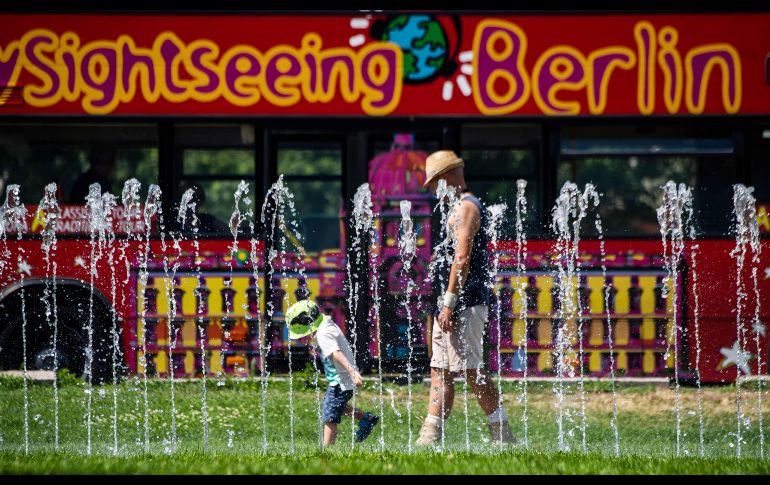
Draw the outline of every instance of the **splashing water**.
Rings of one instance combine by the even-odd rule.
[[[399,422],[401,422],[400,420],[401,416],[402,416],[400,412],[397,408],[395,402],[395,394],[393,390],[393,389],[388,388],[387,391],[389,393],[390,399],[390,404],[393,411],[396,416],[399,420]]]
[[[757,363],[758,375],[761,375],[762,364],[760,342],[760,335],[764,333],[764,326],[760,320],[761,302],[759,294],[757,276],[757,268],[755,265],[752,269],[752,277],[755,300],[755,309],[753,329],[755,343],[757,354]],[[760,378],[757,383],[757,404],[758,426],[760,437],[760,457],[764,457],[764,433],[762,411],[762,399],[763,383],[764,379]]]
[[[673,323],[671,327],[673,334],[669,333],[666,356],[673,339],[674,349],[675,404],[676,422],[676,455],[680,455],[681,427],[681,414],[679,372],[679,349],[678,345],[681,328],[681,324],[678,319],[677,292],[679,281],[679,266],[684,248],[684,239],[686,232],[688,209],[692,203],[691,189],[683,184],[676,185],[673,181],[669,181],[663,188],[663,204],[656,210],[662,236],[664,260],[668,274],[664,281],[662,296],[667,299],[673,289],[671,308],[673,308]]]
[[[124,264],[124,279],[122,280],[123,288],[127,288],[130,282],[131,268],[131,262],[126,253],[130,243],[135,237],[133,230],[133,222],[141,220],[140,195],[141,184],[135,177],[125,181],[121,196],[121,201],[124,209],[126,221],[126,236],[119,245],[120,257]],[[111,334],[113,342],[112,364],[113,378],[113,453],[117,454],[118,449],[117,438],[117,412],[118,388],[117,384],[118,348],[122,331],[114,319]],[[122,305],[126,305],[126,298],[129,292],[124,290],[120,292]]]
[[[117,347],[119,343],[117,336],[118,317],[117,310],[115,305],[110,305],[111,322],[112,352],[112,361],[113,405],[112,425],[113,433],[113,455],[117,455],[118,451],[118,444],[117,417],[118,413],[117,404]],[[117,301],[116,295],[117,289],[115,255],[115,235],[114,230],[109,230],[106,245],[107,251],[107,261],[110,271],[111,302]],[[104,389],[100,389],[100,394],[103,390]]]
[[[409,350],[407,364],[407,383],[408,389],[407,412],[408,444],[407,449],[410,454],[412,451],[411,415],[412,399],[412,365],[413,353],[412,330],[412,321],[411,310],[409,304],[414,284],[411,275],[411,267],[416,251],[416,237],[413,222],[410,215],[411,207],[411,202],[403,199],[400,203],[401,220],[400,225],[399,252],[402,260],[402,277],[406,279],[406,286],[404,296],[404,307],[407,318],[407,339]]]
[[[186,220],[186,215],[189,210],[191,217],[190,227],[193,234],[194,260],[196,275],[196,283],[195,294],[197,301],[196,316],[197,314],[197,325],[199,333],[202,385],[201,407],[203,434],[203,444],[204,452],[208,451],[209,435],[208,416],[207,393],[207,374],[205,340],[204,322],[202,317],[204,300],[205,296],[200,261],[200,247],[198,237],[198,221],[196,205],[194,198],[194,190],[191,188],[184,193],[180,202],[179,210],[177,219],[181,224],[180,229],[184,231]]]
[[[313,354],[311,355],[311,359],[314,371],[314,378],[313,382],[315,394],[316,404],[317,429],[319,450],[323,450],[323,423],[321,406],[320,395],[320,370],[316,361],[317,357],[316,356],[317,351],[313,347]]]
[[[244,314],[253,319],[256,315],[257,335],[257,341],[259,358],[261,394],[262,439],[261,441],[263,454],[267,454],[266,424],[267,388],[266,355],[268,347],[262,340],[266,341],[263,321],[259,303],[260,299],[259,268],[259,263],[257,255],[257,249],[258,243],[256,238],[255,219],[253,211],[250,208],[247,213],[249,217],[249,228],[251,233],[249,258],[252,269],[252,278],[254,282],[254,288],[255,307],[253,314],[249,302],[249,297],[243,304]],[[261,218],[264,225],[264,211]]]
[[[373,301],[370,318],[374,320],[376,325],[376,335],[378,363],[378,386],[380,415],[379,413],[380,435],[379,443],[381,452],[385,450],[385,442],[384,433],[385,429],[384,412],[381,351],[380,347],[381,333],[379,305],[379,285],[377,273],[379,263],[377,258],[376,237],[374,225],[374,216],[372,209],[371,191],[367,182],[358,187],[354,199],[354,217],[357,237],[361,237],[365,234],[371,243],[369,247],[368,260],[371,271],[370,286],[369,290],[373,293]]]
[[[523,220],[527,213],[527,203],[525,193],[527,182],[520,178],[517,182],[517,191],[515,211],[516,215],[516,245],[517,277],[516,293],[520,304],[519,311],[519,317],[524,324],[523,338],[519,341],[517,350],[521,351],[523,342],[523,378],[521,384],[521,396],[523,403],[522,417],[523,435],[523,447],[528,450],[528,361],[527,357],[528,345],[527,329],[528,325],[528,298],[526,293],[527,281],[525,276],[527,253],[527,239],[524,229]]]
[[[146,290],[149,276],[148,271],[148,263],[151,251],[150,244],[151,219],[160,207],[159,189],[156,190],[149,190],[143,213],[143,218],[145,226],[145,235],[142,255],[140,259],[139,285],[138,294],[142,299],[142,304],[140,310],[140,330],[142,337],[142,354],[141,363],[142,367],[144,412],[144,451],[149,453],[150,445],[149,412],[148,386],[147,377],[148,372],[147,363],[147,343],[146,328],[147,294]],[[130,206],[136,205],[138,211],[138,193],[139,187],[136,183],[128,191],[129,198],[125,203]]]
[[[498,408],[502,407],[502,390],[501,347],[501,325],[500,323],[502,307],[497,283],[497,276],[499,269],[499,260],[498,241],[501,227],[507,208],[507,204],[501,203],[488,207],[489,219],[489,223],[485,230],[487,232],[488,238],[493,248],[493,263],[490,269],[488,280],[490,287],[490,291],[495,294],[496,306],[497,348],[496,346],[498,380],[497,378],[498,400]],[[503,441],[503,427],[499,426],[499,447],[502,451]]]
[[[705,456],[704,432],[702,387],[700,365],[701,344],[700,337],[699,306],[697,255],[700,246],[696,242],[696,232],[693,203],[685,204],[685,208],[689,228],[688,233],[691,244],[692,276],[692,292],[694,296],[694,325],[696,345],[696,363],[695,368],[697,392],[697,400],[699,424],[699,452],[701,457]]]
[[[265,326],[272,325],[274,319],[275,311],[272,295],[272,282],[275,271],[275,259],[279,256],[275,246],[275,241],[280,199],[279,193],[286,187],[282,184],[283,178],[281,174],[278,181],[271,186],[265,198],[261,213],[261,222],[263,227],[267,227],[266,222],[267,214],[270,213],[270,229],[266,251],[267,273],[265,277],[266,285],[270,292],[266,295],[267,321]],[[267,378],[269,374],[266,369],[267,365],[267,356],[272,346],[270,341],[263,335],[265,341],[264,348],[260,351],[262,368],[261,376],[263,431],[263,452],[267,451],[266,430],[266,407],[268,383]],[[255,244],[254,240],[252,246],[252,252]]]
[[[245,181],[241,180],[234,194],[234,208],[229,221],[229,226],[233,239],[230,249],[230,255],[228,263],[229,269],[229,275],[224,280],[225,291],[223,292],[225,313],[222,322],[229,322],[232,302],[230,300],[233,277],[233,262],[237,257],[239,249],[238,240],[238,235],[239,229],[246,216],[253,217],[253,212],[251,209],[251,199],[248,197],[249,187]],[[222,343],[222,350],[219,355],[220,356],[218,378],[217,386],[225,386],[224,365],[225,354],[224,349],[226,340],[223,334]],[[246,208],[244,213],[242,213],[240,207],[242,198]],[[230,438],[230,448],[232,441],[232,435]]]
[[[286,248],[289,242],[296,247],[298,253],[299,267],[298,271],[300,284],[305,298],[308,296],[304,262],[306,254],[303,247],[297,221],[297,212],[293,202],[294,196],[283,181],[283,175],[281,175],[268,191],[261,215],[261,219],[264,226],[268,207],[272,207],[270,237],[271,243],[268,252],[268,257],[270,268],[267,280],[272,288],[272,278],[275,272],[275,258],[280,256],[282,283],[284,294],[284,305],[288,306],[289,300],[285,285],[287,263],[286,259],[287,253]],[[288,348],[289,377],[290,439],[290,451],[294,453],[294,413],[292,359],[292,346],[291,339],[288,339]],[[275,310],[270,297],[268,312],[270,322],[272,322]],[[275,251],[275,236],[280,230],[280,251]]]
[[[50,258],[55,252],[57,246],[56,227],[61,213],[56,196],[57,187],[55,183],[50,183],[45,187],[44,196],[39,205],[39,209],[42,213],[43,225],[42,232],[43,236],[41,245],[44,255],[46,266],[46,272],[44,298],[46,322],[53,330],[52,334],[53,362],[54,376],[58,371],[58,316],[56,296],[56,283],[57,263]],[[58,451],[59,443],[59,392],[57,379],[53,378],[54,407],[54,447]]]
[[[354,272],[351,259],[355,259],[359,267],[364,253],[362,237],[368,227],[367,212],[364,208],[364,194],[360,186],[354,197],[353,218],[353,228],[349,255],[346,259],[347,289],[348,288],[347,300],[351,322],[353,341],[353,360],[357,362],[357,354],[358,348],[357,341],[358,333],[357,329],[359,304],[361,297],[360,292],[361,288],[360,275],[359,271]],[[351,402],[352,411],[351,416],[351,449],[355,449],[355,436],[356,432],[355,419],[356,401],[357,393],[354,387]]]
[[[575,183],[566,182],[562,188],[552,212],[552,227],[558,238],[556,245],[558,276],[559,325],[556,345],[557,373],[558,379],[554,389],[558,402],[558,411],[557,418],[559,433],[559,450],[569,451],[569,446],[565,443],[564,420],[572,421],[570,410],[565,413],[564,406],[565,395],[563,378],[575,378],[571,340],[577,338],[580,343],[578,362],[580,373],[579,383],[581,410],[581,427],[583,452],[587,451],[586,434],[585,393],[584,389],[581,311],[576,281],[579,282],[578,256],[580,237],[580,225],[591,206],[597,207],[599,203],[599,195],[592,184],[586,184],[582,194]],[[574,335],[568,325],[573,319],[578,321],[578,335]]]
[[[604,305],[606,321],[610,362],[610,376],[612,395],[612,401],[613,413],[610,422],[610,426],[613,431],[614,439],[614,451],[616,456],[620,456],[619,439],[619,433],[617,425],[617,400],[615,368],[613,327],[611,322],[610,305],[610,298],[612,283],[608,281],[607,274],[605,242],[604,237],[601,217],[597,212],[595,220],[595,227],[596,227],[600,244],[600,252],[603,288]]]
[[[145,212],[145,216],[149,216],[149,223],[146,219],[144,224],[150,224],[153,212],[157,214],[157,224],[159,231],[161,252],[163,256],[164,286],[164,293],[167,303],[167,364],[170,388],[170,440],[166,441],[164,449],[167,453],[175,453],[177,446],[177,436],[174,367],[173,351],[175,347],[176,339],[173,322],[177,311],[174,293],[174,282],[176,271],[179,265],[178,261],[174,264],[173,275],[169,277],[169,264],[168,247],[166,241],[165,227],[161,199],[162,192],[159,186],[152,184],[148,187],[148,192],[145,207],[150,207],[149,212]]]
[[[19,245],[17,259],[17,267],[20,277],[20,285],[22,328],[23,379],[24,401],[24,428],[25,454],[29,454],[29,407],[28,384],[27,353],[27,345],[26,332],[27,328],[24,274],[29,271],[29,266],[24,257],[25,253],[24,248]],[[0,229],[5,244],[5,232],[15,230],[17,234],[17,241],[21,240],[23,233],[26,229],[26,207],[21,203],[20,192],[20,186],[16,184],[7,185],[5,203],[0,209]],[[10,252],[7,257],[10,258]]]
[[[0,206],[0,238],[3,244],[3,259],[0,263],[0,269],[10,268],[12,265],[6,261],[10,261],[11,254],[6,242],[7,233],[15,231],[19,240],[26,227],[26,209],[21,202],[20,193],[20,186],[16,184],[9,184],[6,188],[6,198],[3,206]]]
[[[116,288],[117,284],[115,275],[116,271],[115,266],[115,234],[113,221],[117,204],[117,197],[109,193],[104,193],[102,196],[102,204],[104,212],[104,227],[105,237],[99,240],[103,242],[102,254],[106,253],[110,274],[111,295],[112,301],[116,301]],[[116,401],[113,395],[113,454],[117,454],[117,410]],[[114,305],[110,305],[111,321],[111,329],[116,328],[118,319],[117,310]],[[115,389],[115,382],[117,378],[114,366],[113,368],[113,392]],[[104,397],[104,389],[99,389],[100,397]],[[116,351],[113,344],[113,355]],[[113,343],[116,341],[113,337]]]
[[[684,255],[686,239],[691,239],[692,295],[694,296],[694,318],[695,346],[696,346],[694,377],[696,377],[699,415],[699,444],[701,457],[705,456],[701,376],[700,376],[700,333],[699,332],[698,272],[695,264],[700,248],[696,242],[690,187],[673,185],[665,187],[664,203],[658,211],[668,275],[664,285],[664,295],[674,307],[673,321],[669,327],[668,345],[674,347],[674,361],[679,357],[678,334],[684,331],[677,313],[677,288],[684,288],[680,279],[683,277],[678,265]],[[99,262],[108,262],[112,272],[109,274],[113,301],[120,299],[119,279],[116,278],[122,263],[117,254],[111,251],[114,245],[113,217],[115,217],[115,197],[110,194],[101,194],[101,188],[90,192],[89,221],[91,226],[91,301],[89,306],[87,368],[84,373],[87,378],[88,391],[86,392],[88,404],[86,417],[88,426],[88,453],[92,453],[92,432],[98,438],[98,432],[107,432],[107,427],[97,425],[104,422],[99,414],[99,396],[104,397],[101,389],[95,397],[98,401],[92,402],[94,388],[93,378],[99,380],[96,358],[101,356],[94,350],[100,343],[92,333],[96,331],[93,320],[99,315],[94,296],[101,272],[96,271]],[[758,354],[760,353],[761,302],[758,288],[758,267],[760,248],[756,229],[755,201],[753,200],[752,187],[735,186],[735,223],[736,246],[731,254],[737,261],[736,338],[740,354],[748,357],[752,337]],[[57,250],[56,225],[61,213],[56,200],[56,184],[46,185],[45,194],[38,207],[43,221],[41,249],[45,256],[46,279],[43,301],[47,326],[53,327],[54,369],[57,370],[61,360],[56,349],[61,337],[58,337],[56,249]],[[577,192],[577,203],[570,208],[574,211],[566,213],[570,222],[567,225],[571,237],[564,245],[564,256],[559,262],[564,270],[564,288],[559,287],[563,321],[570,321],[570,314],[576,316],[580,323],[581,301],[579,296],[581,266],[577,262],[580,214],[584,209],[595,207],[599,202],[592,202],[593,193]],[[528,419],[527,419],[527,312],[525,261],[527,260],[527,243],[522,221],[526,214],[526,201],[523,194],[527,183],[519,180],[517,186],[516,222],[517,222],[516,253],[518,277],[515,289],[519,301],[519,319],[524,322],[524,338],[519,342],[519,347],[524,346],[524,378],[521,384],[523,392],[524,412],[521,418],[524,427],[524,446],[528,447]],[[122,202],[129,222],[126,229],[128,241],[132,236],[130,223],[133,217],[144,217],[146,232],[137,231],[137,240],[145,243],[139,246],[141,252],[138,259],[143,268],[139,276],[139,289],[152,286],[147,267],[150,253],[150,221],[155,213],[160,216],[160,189],[156,186],[149,187],[147,202],[143,211],[138,198],[139,185],[124,187]],[[610,304],[612,281],[608,277],[602,222],[597,213],[595,221],[601,254],[602,277],[605,285],[603,294],[609,347],[610,380],[612,386],[612,417],[609,424],[614,435],[614,454],[620,456],[613,329]],[[410,384],[406,418],[411,421],[412,389],[411,389],[411,374],[412,374],[411,314],[408,307],[415,285],[408,274],[415,256],[414,229],[408,201],[402,201],[402,236],[398,242],[404,263],[402,270],[408,279],[404,304],[407,307],[407,318],[410,320],[409,331],[410,355],[407,370]],[[25,272],[22,269],[27,262],[22,248],[17,262],[22,283],[21,285],[22,307],[21,316],[23,321],[22,341],[24,360],[24,444],[25,453],[35,449],[35,423],[44,423],[32,417],[33,424],[30,425],[30,408],[35,409],[34,388],[31,396],[28,395],[27,343],[27,310],[25,299]],[[356,235],[350,249],[362,253],[371,247],[368,257],[376,257],[371,199],[367,184],[361,186],[353,202],[358,210],[352,211],[356,229]],[[749,427],[747,397],[749,393],[743,384],[747,375],[746,362],[742,360],[738,364],[736,381],[736,418],[737,418],[737,433],[731,433],[736,439],[729,447],[735,448],[738,455],[745,454]],[[172,327],[173,317],[177,314],[173,288],[179,261],[174,265],[174,276],[169,279],[169,260],[165,254],[165,241],[161,232],[169,303],[169,333],[168,362],[169,362],[169,379],[171,383],[171,442],[175,447],[169,448],[164,439],[164,447],[168,451],[176,448],[176,412],[175,412]],[[118,389],[117,380],[120,362],[117,354],[121,339],[119,337],[119,320],[115,308],[107,309],[112,312],[112,377],[113,377],[112,442],[111,450],[115,456],[120,449],[118,439]],[[18,185],[13,193],[12,186],[7,188],[12,192],[0,208],[0,234],[4,243],[7,234],[12,234],[11,225],[19,230],[24,224],[24,209],[19,201]],[[242,210],[240,203],[252,204],[248,198],[248,184],[240,185],[235,195],[235,210],[230,220],[230,228],[233,234],[231,253],[238,251],[238,229],[248,216],[254,216],[253,210]],[[392,389],[383,389],[381,359],[379,363],[380,449],[384,451],[383,409],[387,406],[383,397],[384,390],[390,394],[390,405],[400,424],[403,411],[396,408],[395,395]],[[492,247],[498,247],[500,226],[507,208],[503,203],[489,207],[490,223],[486,228]],[[144,375],[144,445],[146,450],[149,446],[149,414],[151,414],[147,397],[148,377],[147,374],[146,341],[143,341],[143,356]],[[760,379],[757,392],[759,438],[757,441],[760,455],[764,457],[763,411],[763,381]],[[281,211],[273,214],[273,229],[284,231],[284,237],[290,239],[297,234],[289,229],[291,224]],[[263,393],[263,451],[267,452],[267,439],[266,436],[267,376],[266,364],[261,366]],[[678,364],[674,365],[674,380],[677,385],[677,453],[680,453],[680,444],[686,446],[686,433],[680,433]],[[59,419],[58,418],[59,397],[58,381],[54,380],[54,442],[57,450],[59,448]],[[257,256],[257,239],[253,236],[251,249],[252,268],[259,302],[259,265]],[[204,443],[207,443],[208,425],[206,393],[207,364],[204,358],[202,407],[204,411]],[[191,224],[196,227],[195,205],[189,197],[187,207],[193,211],[192,222],[190,214],[181,214],[182,226]],[[493,254],[493,270],[489,272],[493,291],[496,289],[495,278],[499,269],[498,254]],[[360,283],[354,287],[356,305],[368,304],[368,296],[361,300],[361,292],[367,294]],[[379,315],[375,263],[373,286],[370,286],[369,293],[373,288],[375,294],[372,304],[375,316]],[[321,375],[314,359],[315,375],[316,413],[320,417],[318,377]],[[563,328],[565,337],[561,354],[565,361],[570,360],[569,335]],[[273,249],[271,261],[281,259],[282,271],[287,268],[286,254]],[[259,311],[252,314],[258,321],[261,356],[267,352],[262,352],[262,340],[265,338]],[[585,399],[581,387],[583,446],[585,451]],[[225,318],[230,316],[232,295],[225,294]],[[0,271],[15,266],[9,263],[11,254],[1,260]],[[198,288],[202,287],[201,271],[196,243],[196,263],[198,272]],[[226,427],[228,448],[233,448],[234,432]],[[141,308],[142,341],[146,330],[144,303]],[[228,289],[232,284],[233,264],[237,263],[230,261],[230,277],[224,283]],[[450,248],[453,242],[447,230],[443,248]],[[753,284],[753,296],[745,279],[749,269]],[[759,373],[765,363],[762,355],[756,355]],[[566,363],[561,370],[567,369],[565,376],[575,377],[575,369],[570,372]],[[128,395],[142,389],[138,379]],[[451,207],[442,213],[446,222],[451,216]],[[466,412],[466,448],[468,448],[468,413]],[[443,197],[450,197],[453,193],[445,185]],[[278,203],[281,210],[288,210],[288,202]],[[294,440],[293,417],[291,422],[292,446]],[[370,236],[372,242],[368,248],[364,238]],[[377,327],[377,346],[380,344],[379,323]],[[137,415],[142,416],[137,396]],[[564,434],[570,436],[569,424],[564,429]],[[569,418],[569,407],[565,407],[565,419]],[[498,350],[500,345],[501,332],[498,327]],[[500,354],[497,355],[498,369],[501,369]],[[688,454],[686,447],[681,447],[681,454]],[[206,351],[203,342],[201,342],[202,355]],[[271,278],[278,267],[277,263],[272,270]],[[500,308],[498,307],[498,326],[500,325]],[[501,380],[498,379],[498,392],[501,391]],[[319,425],[319,443],[323,435]],[[201,302],[201,293],[196,289],[196,294]],[[410,451],[411,451],[411,427],[409,432]],[[203,313],[199,306],[199,322]],[[442,446],[444,442],[444,430],[442,426]],[[757,303],[751,308],[752,297]],[[251,221],[252,235],[255,221]],[[127,266],[130,258],[123,258]],[[441,224],[445,231],[448,224]],[[289,398],[293,416],[293,404]],[[568,260],[572,263],[571,274]],[[409,228],[404,228],[407,219]],[[502,392],[498,403],[502,403]],[[116,247],[121,248],[120,240]],[[405,212],[404,203],[408,204]],[[565,440],[565,448],[569,449]],[[442,399],[442,413],[443,413],[443,399]]]
[[[182,256],[182,248],[180,244],[182,236],[180,231],[174,232],[170,229],[170,235],[173,241],[172,247],[175,251],[175,261],[171,268],[171,273],[167,280],[166,290],[169,303],[168,308],[168,329],[170,338],[169,351],[172,356],[170,373],[171,393],[172,404],[174,404],[174,379],[173,350],[176,346],[177,341],[181,327],[177,330],[174,322],[180,321],[177,316],[180,310],[176,295],[177,291],[176,285],[178,281],[176,275],[180,265],[180,260]],[[172,408],[171,422],[172,420],[172,446],[177,446],[174,440],[176,411]]]
[[[441,178],[437,185],[436,194],[438,201],[436,208],[441,214],[439,243],[434,248],[435,257],[429,267],[431,281],[438,277],[441,290],[440,295],[445,293],[449,281],[443,281],[443,269],[451,267],[456,241],[455,233],[450,224],[450,217],[460,202],[455,187],[448,187],[445,180]],[[440,372],[440,382],[441,418],[442,424],[446,415],[445,408],[445,394],[446,385],[444,372]],[[440,313],[443,308],[443,298],[440,296],[436,306],[436,314]],[[445,426],[441,425],[441,448],[445,448]],[[442,340],[448,338],[439,325],[440,336]],[[448,362],[448,348],[445,346],[444,362]],[[454,381],[450,384],[454,387]]]
[[[251,201],[248,197],[249,187],[245,181],[241,180],[234,194],[234,209],[229,222],[230,231],[233,237],[232,253],[237,252],[238,248],[237,243],[238,233],[240,226],[246,217],[252,214],[250,207]],[[240,206],[242,199],[247,208],[244,214],[240,211]]]
[[[353,233],[349,255],[353,254],[360,267],[365,266],[364,261],[369,262],[369,256],[365,242],[367,237],[371,238],[373,234],[374,217],[372,211],[371,191],[367,182],[358,187],[353,199]],[[347,260],[347,270],[350,292],[348,305],[349,305],[353,331],[354,342],[353,346],[354,360],[356,360],[358,347],[357,342],[358,336],[357,323],[358,310],[361,298],[359,291],[364,292],[367,297],[369,288],[363,289],[360,280],[360,272],[353,272],[349,257]],[[351,418],[351,448],[355,448],[355,414],[357,393],[355,387],[351,403],[353,411]],[[384,434],[383,424],[381,424],[381,447],[383,446]],[[368,305],[365,312],[369,316]],[[364,298],[365,302],[368,302],[368,298]],[[382,420],[382,412],[379,419]]]
[[[755,268],[759,261],[760,244],[756,210],[756,201],[753,195],[754,188],[745,186],[741,184],[735,184],[733,197],[735,221],[734,231],[736,240],[736,244],[730,255],[736,259],[736,279],[737,283],[736,298],[736,327],[738,355],[736,366],[736,419],[737,423],[736,440],[736,456],[741,457],[742,429],[744,419],[741,400],[741,372],[747,375],[750,371],[748,365],[748,356],[744,349],[745,331],[742,312],[748,295],[745,290],[742,275],[748,250],[751,249],[752,257],[751,263]]]
[[[89,315],[87,328],[88,342],[86,353],[87,362],[86,375],[88,383],[87,398],[87,452],[89,456],[92,451],[92,412],[93,378],[93,331],[95,286],[94,281],[97,271],[96,264],[103,254],[103,250],[106,243],[106,235],[108,231],[112,231],[112,219],[110,214],[116,205],[115,196],[109,193],[101,194],[101,186],[97,183],[89,185],[89,192],[86,198],[86,205],[88,209],[90,228],[90,243],[91,247],[90,268],[90,284]]]

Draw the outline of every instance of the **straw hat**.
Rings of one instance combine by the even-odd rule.
[[[426,159],[426,179],[423,186],[426,187],[438,176],[451,170],[458,167],[464,167],[464,161],[456,155],[455,151],[447,150],[441,150],[433,153]]]

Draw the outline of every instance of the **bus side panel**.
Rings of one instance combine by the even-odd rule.
[[[698,240],[694,261],[691,246],[687,260],[687,307],[689,343],[688,347],[690,361],[695,367],[696,351],[696,294],[697,290],[698,328],[700,336],[700,369],[703,382],[727,382],[735,380],[737,371],[736,360],[741,361],[741,356],[734,347],[738,339],[738,322],[744,328],[742,351],[751,354],[745,356],[751,375],[768,372],[768,342],[767,331],[755,326],[757,304],[759,304],[759,322],[770,322],[770,240],[761,240],[761,251],[758,264],[753,264],[751,252],[746,255],[743,271],[738,275],[737,259],[730,254],[735,247],[735,242],[730,240]],[[737,311],[737,297],[739,276],[744,296],[739,315]],[[752,274],[752,266],[757,267],[757,291],[760,298],[756,298]],[[693,266],[697,272],[697,282],[693,285]],[[759,336],[759,350],[755,342]],[[757,366],[761,361],[761,369]]]

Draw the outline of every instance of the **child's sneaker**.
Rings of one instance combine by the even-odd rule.
[[[364,441],[370,434],[379,420],[379,417],[367,412],[361,420],[359,420],[358,427],[356,434],[357,441],[360,442]]]

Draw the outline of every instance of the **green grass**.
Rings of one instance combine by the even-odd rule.
[[[770,469],[767,464],[754,459],[716,458],[706,459],[695,458],[681,459],[640,456],[626,456],[612,459],[596,454],[525,452],[510,452],[498,454],[484,454],[465,452],[452,452],[438,455],[424,452],[412,454],[387,451],[383,453],[359,452],[331,452],[321,453],[316,451],[300,455],[272,454],[266,456],[254,454],[184,452],[173,456],[145,455],[126,457],[84,457],[71,454],[35,454],[27,456],[16,453],[0,454],[0,474],[32,473],[42,474],[273,474],[566,474],[767,474]]]
[[[29,454],[25,454],[24,391],[20,379],[0,378],[0,473],[305,473],[450,473],[454,474],[523,473],[735,473],[770,474],[770,460],[761,458],[755,385],[743,385],[743,406],[748,426],[743,428],[742,458],[736,459],[735,438],[735,386],[703,388],[705,458],[700,458],[696,389],[682,387],[680,395],[680,456],[676,456],[675,391],[651,385],[619,385],[617,399],[621,457],[614,457],[614,435],[610,425],[613,398],[606,383],[586,383],[586,453],[582,453],[581,402],[577,385],[570,385],[565,404],[565,440],[571,451],[558,452],[557,401],[551,384],[529,383],[527,397],[529,447],[501,452],[488,442],[485,417],[468,390],[468,449],[466,443],[463,384],[458,382],[453,414],[446,426],[445,450],[407,450],[410,429],[415,440],[426,411],[428,388],[421,384],[412,384],[412,428],[407,427],[407,386],[384,384],[384,453],[381,449],[379,425],[368,440],[352,449],[350,418],[341,423],[337,445],[319,452],[315,392],[300,376],[292,388],[294,448],[292,452],[289,382],[269,381],[266,426],[263,430],[260,379],[244,381],[208,379],[209,450],[203,454],[202,381],[175,383],[177,450],[170,454],[171,422],[170,386],[167,381],[148,381],[150,452],[144,452],[144,404],[142,380],[133,379],[118,385],[118,456],[113,456],[113,386],[96,386],[92,395],[91,456],[87,456],[87,386],[77,380],[63,378],[59,393],[59,449],[54,446],[54,405],[52,385],[28,383]],[[517,439],[524,437],[522,388],[519,383],[503,383],[504,404]],[[380,413],[377,383],[369,381],[357,395],[357,407]],[[769,400],[764,392],[764,433],[770,431]],[[269,448],[265,454],[262,447],[263,431]]]

